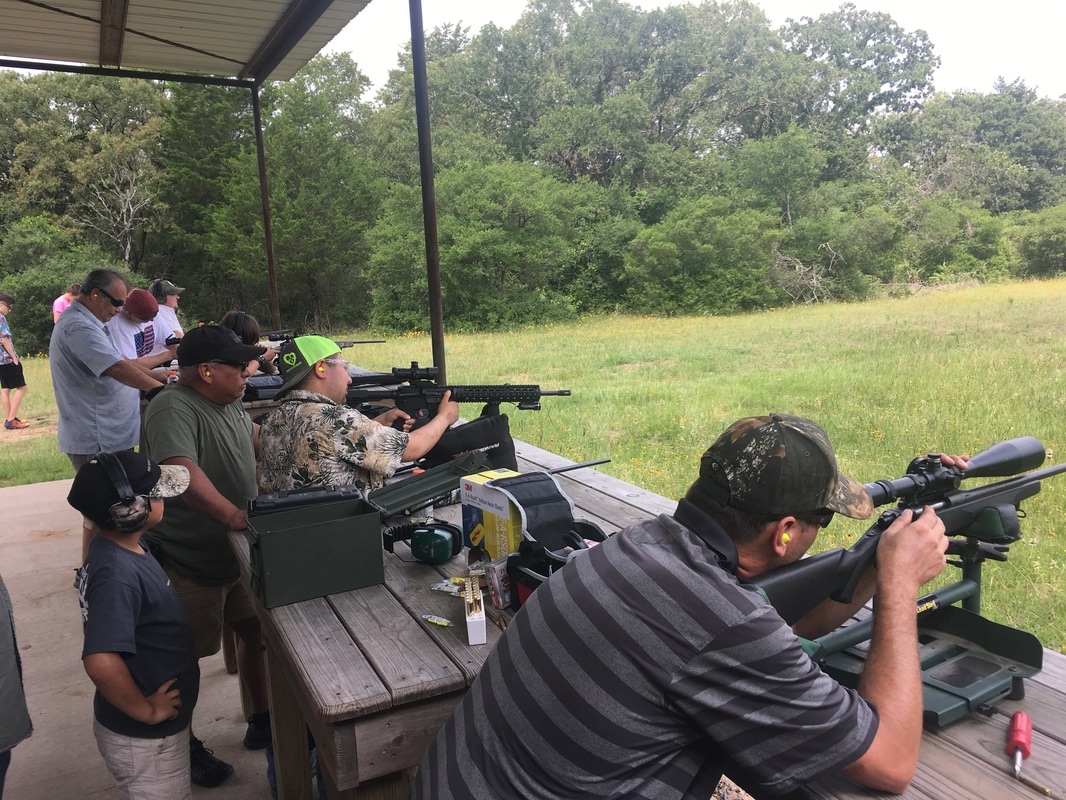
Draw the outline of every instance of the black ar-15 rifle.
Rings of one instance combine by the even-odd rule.
[[[964,600],[967,610],[979,611],[980,565],[986,559],[1005,561],[1009,545],[1020,538],[1019,511],[1020,502],[1039,493],[1042,479],[1066,472],[1066,463],[1022,475],[1018,474],[1038,467],[1046,459],[1043,445],[1034,437],[1022,437],[999,443],[972,457],[966,470],[944,466],[937,453],[912,460],[904,477],[865,484],[876,507],[899,500],[897,507],[887,510],[849,550],[833,549],[763,574],[753,579],[789,625],[795,622],[828,597],[843,603],[849,603],[863,571],[873,562],[881,533],[907,508],[918,510],[930,505],[944,522],[948,536],[953,537],[947,553],[958,557],[967,586],[935,598],[942,604]],[[965,490],[959,489],[962,479],[1015,476],[998,482]]]
[[[540,410],[540,398],[547,396],[571,396],[569,389],[542,390],[539,385],[525,384],[481,385],[438,385],[434,381],[438,373],[437,367],[419,367],[418,362],[412,362],[410,368],[393,368],[389,377],[407,384],[388,388],[370,388],[354,384],[348,387],[346,402],[349,406],[358,407],[362,404],[389,400],[414,419],[416,428],[429,421],[436,413],[445,392],[451,390],[451,399],[456,402],[489,404],[514,403],[521,410]]]

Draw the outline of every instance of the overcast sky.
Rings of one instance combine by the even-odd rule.
[[[1020,77],[1043,96],[1058,98],[1066,93],[1066,73],[1060,53],[1066,25],[1066,4],[1059,0],[1014,0],[1004,3],[964,3],[953,0],[854,0],[856,7],[889,13],[904,30],[925,29],[943,63],[933,78],[937,91],[973,90],[988,93],[999,75],[1010,81]],[[405,0],[373,0],[326,49],[348,51],[377,88],[396,64],[397,51],[410,39],[409,3]],[[474,33],[490,21],[504,29],[514,25],[526,5],[525,0],[422,0],[424,25],[427,31],[441,24],[460,22]],[[776,27],[790,17],[815,16],[840,8],[841,0],[755,0]],[[681,0],[624,0],[644,9],[680,4]]]

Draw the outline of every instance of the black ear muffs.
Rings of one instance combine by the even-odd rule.
[[[444,523],[435,522],[427,525],[403,524],[391,526],[383,531],[383,545],[386,552],[394,553],[394,542],[409,540],[412,554],[417,560],[429,564],[440,564],[459,554],[463,545],[463,533],[458,527]]]
[[[127,475],[119,459],[112,453],[102,452],[97,454],[96,460],[101,464],[120,500],[109,509],[109,518],[115,530],[125,533],[135,532],[141,529],[148,520],[151,512],[150,502],[147,497],[137,495],[132,488]]]

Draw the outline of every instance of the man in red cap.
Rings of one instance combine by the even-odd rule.
[[[126,358],[137,361],[139,365],[149,369],[168,364],[175,358],[176,344],[159,352],[155,347],[155,329],[152,323],[158,313],[159,305],[155,298],[145,289],[133,289],[127,296],[118,314],[106,323],[106,327],[117,350]]]

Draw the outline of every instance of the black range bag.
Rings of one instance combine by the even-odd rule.
[[[520,510],[522,522],[522,537],[518,551],[507,558],[507,572],[511,590],[511,606],[516,609],[556,570],[565,565],[569,559],[589,549],[588,542],[602,542],[607,538],[597,524],[574,518],[574,507],[570,498],[564,494],[554,476],[545,472],[534,472],[489,481],[486,485],[502,491]]]

